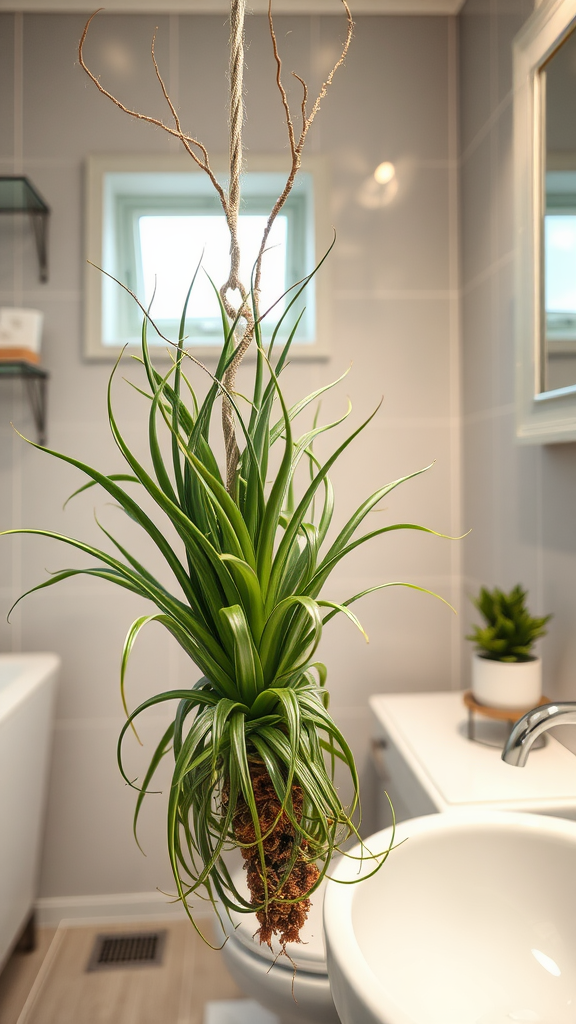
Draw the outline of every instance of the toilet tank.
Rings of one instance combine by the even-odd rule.
[[[60,659],[55,654],[0,654],[0,970],[33,910],[36,895],[47,788],[57,678],[60,666]]]

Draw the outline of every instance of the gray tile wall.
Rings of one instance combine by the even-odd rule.
[[[512,39],[533,9],[532,0],[468,0],[459,16],[460,50],[462,298],[463,388],[463,465],[464,527],[473,531],[464,548],[464,618],[471,619],[475,613],[465,595],[473,594],[481,584],[510,587],[519,581],[529,588],[533,613],[554,612],[554,618],[542,647],[545,691],[554,698],[576,699],[575,655],[576,577],[576,520],[575,513],[576,445],[520,446],[514,440],[514,345],[512,97]],[[558,730],[558,737],[574,745],[568,730]],[[464,650],[464,677],[468,671],[469,651]]]
[[[449,534],[460,530],[455,55],[455,21],[445,18],[359,17],[350,57],[325,102],[310,140],[311,151],[327,154],[332,174],[332,217],[339,236],[332,264],[334,332],[330,362],[293,365],[289,393],[301,396],[354,364],[345,385],[323,403],[325,416],[343,410],[346,392],[353,398],[355,423],[384,396],[382,411],[334,474],[340,523],[356,502],[384,482],[434,462],[435,467],[394,494],[377,520],[417,522]],[[83,161],[89,152],[170,152],[175,144],[159,131],[128,119],[96,92],[76,64],[76,47],[84,22],[79,15],[0,15],[0,173],[25,170],[52,205],[49,285],[38,285],[32,241],[24,224],[0,222],[0,303],[40,307],[45,313],[44,363],[51,372],[49,444],[112,472],[121,466],[106,426],[105,390],[109,367],[83,361],[81,323]],[[115,765],[115,743],[122,716],[118,692],[118,660],[127,626],[143,609],[139,602],[102,584],[74,581],[25,601],[6,627],[3,613],[15,596],[44,577],[45,571],[83,563],[74,552],[33,537],[0,542],[0,650],[57,650],[63,661],[41,893],[51,897],[170,889],[170,875],[164,850],[164,797],[151,797],[141,822],[145,860],[132,842],[130,818],[135,796],[123,786]],[[344,724],[365,775],[368,732],[367,697],[377,691],[445,689],[459,684],[460,625],[443,604],[418,592],[396,588],[368,598],[358,610],[370,636],[369,647],[348,621],[328,626],[323,647],[336,717]],[[223,17],[98,16],[85,51],[94,69],[127,104],[164,116],[148,53],[151,36],[158,23],[157,55],[185,123],[214,151],[226,150],[226,26]],[[33,429],[19,386],[0,384],[0,524],[46,527],[97,541],[92,505],[117,529],[118,516],[91,492],[62,511],[62,500],[82,482],[75,471],[26,446],[9,430],[10,419],[27,434]],[[402,580],[432,589],[458,603],[461,545],[427,536],[397,533],[363,550],[335,578],[326,596],[340,599],[383,580]],[[255,17],[249,27],[246,142],[252,151],[287,151],[265,19]],[[294,67],[317,86],[335,54],[342,28],[335,18],[279,17],[278,34],[288,72]],[[131,705],[159,689],[195,681],[198,674],[159,628],[152,627],[135,652],[127,688]],[[386,159],[397,162],[400,186],[396,202],[376,211],[361,207],[357,194],[378,163]],[[142,435],[142,402],[118,382],[117,394],[127,438],[132,441]],[[162,716],[152,714],[142,729],[147,751],[163,726]],[[129,773],[136,776],[144,763],[136,744],[128,744]]]

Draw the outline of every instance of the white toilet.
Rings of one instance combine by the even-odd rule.
[[[322,919],[324,883],[312,897],[312,907],[301,933],[302,943],[287,944],[287,951],[297,967],[296,973],[287,957],[281,955],[276,961],[279,945],[274,952],[253,937],[259,926],[254,914],[231,913],[232,921],[222,918],[228,938],[223,950],[223,956],[231,975],[242,990],[279,1017],[282,1024],[341,1024],[332,999],[327,971]],[[244,871],[234,879],[239,891],[247,893]]]

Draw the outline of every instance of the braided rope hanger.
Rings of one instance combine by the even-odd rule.
[[[244,67],[244,40],[245,0],[231,0],[230,71],[229,160],[230,173],[227,206],[227,221],[231,236],[230,253],[230,270],[228,280],[219,291],[228,315],[235,320],[239,311],[233,307],[228,298],[228,291],[239,291],[242,299],[242,313],[246,324],[241,337],[237,338],[237,353],[224,375],[223,383],[228,393],[234,391],[237,369],[253,337],[254,321],[245,290],[239,278],[240,252],[238,236],[238,217],[241,193],[240,182],[243,160],[242,133],[244,117],[243,83]],[[234,493],[239,455],[234,424],[233,411],[229,400],[224,394],[222,408],[222,424],[226,455],[226,485],[229,492]]]

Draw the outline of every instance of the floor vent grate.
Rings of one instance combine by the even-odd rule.
[[[128,968],[158,966],[162,965],[162,960],[166,937],[166,930],[145,932],[103,934],[97,935],[86,970],[94,971],[118,968]]]

